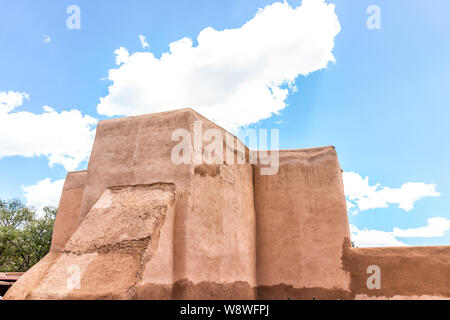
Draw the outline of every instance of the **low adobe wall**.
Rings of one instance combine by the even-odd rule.
[[[344,246],[342,261],[344,269],[350,274],[350,286],[353,298],[358,299],[450,299],[450,246],[408,247],[359,248],[351,248],[348,244]],[[366,270],[370,266],[378,266],[380,271],[380,289],[368,289],[367,280],[371,274]]]

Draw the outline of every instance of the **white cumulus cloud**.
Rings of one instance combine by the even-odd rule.
[[[396,238],[424,238],[441,237],[449,234],[450,228],[450,219],[439,217],[434,217],[427,220],[427,225],[423,227],[402,229],[396,227],[391,231],[370,230],[366,228],[360,230],[355,225],[350,225],[351,239],[358,247],[372,247],[395,246],[406,246],[406,244]]]
[[[121,48],[115,50],[114,53],[116,56],[116,64],[119,65],[120,65],[127,62],[129,58],[129,53],[127,49],[123,47],[119,47]]]
[[[122,47],[115,51],[118,68],[109,70],[108,78],[112,83],[106,96],[101,98],[97,108],[99,114],[110,116],[121,115],[134,115],[164,111],[171,109],[190,107],[230,130],[267,118],[285,108],[288,94],[296,90],[294,82],[296,78],[327,67],[328,63],[334,62],[333,49],[335,36],[340,32],[340,25],[332,4],[326,4],[324,0],[303,0],[302,5],[294,8],[287,3],[275,3],[259,10],[253,18],[239,28],[219,31],[208,26],[199,33],[196,47],[189,37],[170,43],[168,52],[163,53],[159,58],[150,52],[136,52],[130,55],[126,49]]]
[[[403,238],[414,237],[438,237],[446,235],[449,230],[450,232],[450,220],[442,217],[435,217],[427,219],[428,224],[424,227],[415,228],[411,228],[403,230],[398,228],[394,228],[393,233],[395,237]]]
[[[56,111],[52,108],[48,106],[43,106],[43,110],[46,112],[53,112]]]
[[[435,184],[429,184],[421,182],[408,182],[404,184],[399,188],[393,188],[382,186],[378,183],[373,185],[369,185],[369,177],[363,178],[358,174],[353,172],[344,172],[343,177],[345,194],[347,198],[347,206],[351,213],[355,213],[366,210],[378,208],[385,208],[392,204],[398,204],[398,207],[406,211],[409,211],[414,208],[414,203],[418,200],[424,197],[436,197],[441,195],[436,190]]]
[[[408,245],[396,239],[392,232],[386,232],[384,231],[364,229],[360,230],[355,225],[350,225],[351,238],[355,245],[359,247],[381,247],[404,246]]]
[[[39,181],[34,185],[22,186],[27,205],[35,208],[38,214],[42,214],[44,206],[49,206],[58,207],[60,198],[64,183],[64,179],[52,181],[48,178]]]
[[[9,92],[0,92],[0,158],[10,156],[22,156],[26,157],[45,156],[49,159],[49,165],[62,164],[66,170],[75,170],[81,162],[88,159],[92,147],[97,120],[87,115],[83,115],[78,109],[58,112],[45,105],[43,114],[37,114],[25,111],[10,112],[15,108],[21,105],[24,99],[29,99],[27,93]]]
[[[28,100],[29,99],[29,95],[27,93],[23,92],[17,92],[9,91],[7,92],[0,92],[0,114],[5,113],[7,113],[11,111],[17,107],[22,105],[24,100]]]

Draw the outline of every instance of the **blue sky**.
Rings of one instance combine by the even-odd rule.
[[[334,12],[339,21],[340,31],[333,39],[332,53],[336,62],[328,62],[326,68],[312,68],[309,74],[295,77],[296,92],[290,90],[279,113],[249,125],[256,128],[278,128],[280,132],[280,147],[284,149],[335,145],[344,172],[358,174],[346,183],[346,189],[356,192],[365,186],[362,178],[369,177],[368,184],[373,190],[359,196],[385,202],[388,207],[370,206],[355,208],[349,217],[355,239],[362,245],[391,245],[400,243],[410,245],[450,245],[450,174],[448,168],[450,156],[447,139],[450,135],[450,89],[450,42],[448,38],[450,2],[446,0],[425,1],[335,0]],[[111,118],[97,110],[101,97],[111,95],[107,88],[114,82],[107,79],[109,70],[121,68],[125,64],[116,64],[115,50],[123,47],[132,55],[137,52],[151,52],[157,58],[169,50],[169,44],[185,37],[192,39],[194,47],[198,45],[197,35],[209,26],[218,31],[240,28],[255,17],[256,11],[276,1],[58,1],[0,1],[0,92],[26,93],[30,99],[25,99],[9,113],[24,111],[35,114],[43,114],[43,106],[53,107],[56,120],[61,112],[77,109],[82,116],[72,113],[67,121],[86,127],[90,117],[99,120]],[[27,152],[18,150],[26,137],[33,135],[24,124],[23,137],[16,143],[16,136],[8,136],[9,153],[1,151],[4,146],[0,143],[0,199],[19,197],[35,205],[31,195],[25,196],[23,186],[34,186],[44,179],[49,179],[40,189],[58,190],[51,183],[65,178],[68,169],[56,161],[51,167],[47,156],[23,156]],[[75,4],[81,9],[81,28],[71,30],[66,27],[67,6]],[[380,7],[381,28],[369,30],[366,23],[370,15],[365,12],[371,4]],[[401,209],[396,202],[403,204],[405,193],[418,192],[410,210]],[[143,48],[139,35],[144,35],[150,47]],[[289,40],[290,30],[281,30],[280,36]],[[302,1],[287,1],[291,8],[297,8]],[[271,25],[261,29],[261,35],[270,34]],[[85,169],[88,163],[82,160],[75,169]],[[410,188],[400,189],[406,183],[418,183]],[[5,118],[0,118],[0,126],[6,126]],[[51,120],[47,119],[46,128],[53,126]],[[74,145],[82,140],[73,136]],[[60,128],[54,128],[54,135],[58,136]],[[60,195],[47,199],[54,202]],[[124,97],[111,97],[116,102]],[[373,189],[376,183],[380,183],[379,189]],[[379,194],[383,187],[391,188]]]

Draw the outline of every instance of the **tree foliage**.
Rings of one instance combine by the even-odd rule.
[[[6,201],[0,200],[0,272],[25,272],[47,254],[50,248],[54,221],[57,209],[50,207],[43,208],[43,214],[39,215],[31,208],[27,207],[18,199]]]

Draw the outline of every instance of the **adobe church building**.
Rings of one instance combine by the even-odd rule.
[[[241,141],[190,108],[154,114],[100,121],[87,170],[68,173],[61,197],[54,229],[51,251],[16,282],[6,293],[5,299],[435,299],[450,298],[450,246],[381,248],[351,248],[349,227],[341,170],[334,147],[278,151],[278,173],[265,175],[260,172],[267,166],[269,154],[259,156],[255,164],[248,160],[256,153],[248,150]],[[179,142],[172,140],[173,131],[182,128],[193,134],[195,121],[201,121],[204,129],[215,129],[232,138],[223,143],[224,153],[231,150],[236,158],[242,157],[245,163],[226,161],[222,163],[173,163],[173,151]],[[195,157],[195,150],[191,150],[190,157]]]

